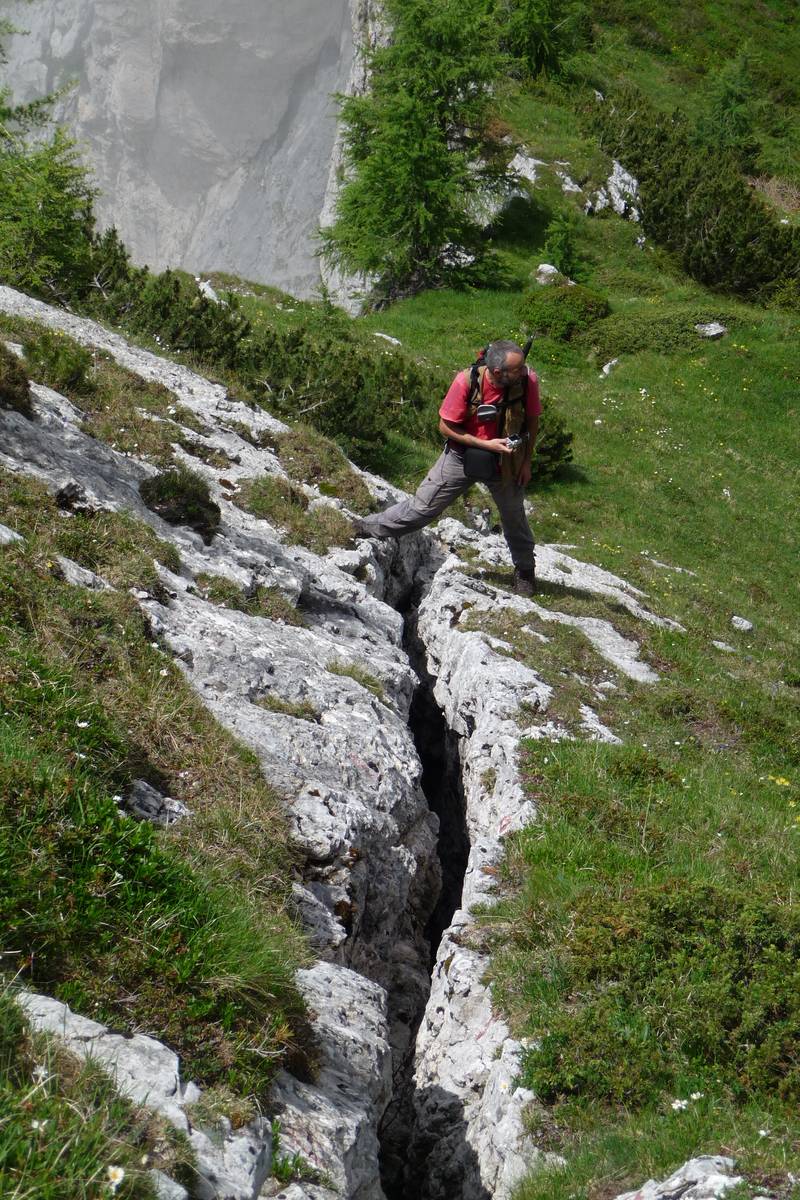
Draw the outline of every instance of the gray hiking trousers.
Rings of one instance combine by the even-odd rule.
[[[448,445],[410,500],[404,500],[379,513],[364,518],[361,523],[366,534],[380,538],[402,536],[420,529],[431,522],[475,482],[464,475],[463,454]],[[499,480],[485,483],[499,510],[503,531],[515,568],[526,571],[534,567],[535,543],[524,508],[524,488],[512,483],[505,483]]]

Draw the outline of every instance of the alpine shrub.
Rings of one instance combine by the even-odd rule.
[[[0,341],[0,407],[14,410],[29,418],[33,416],[29,382],[27,375],[17,356]]]
[[[233,367],[241,364],[243,357],[243,344],[251,332],[250,322],[241,313],[238,300],[232,293],[224,303],[214,302],[202,294],[193,282],[183,280],[170,269],[154,276],[148,274],[142,279],[134,278],[127,290],[129,305],[125,314],[125,322],[132,330],[149,333],[172,349],[190,351],[202,360],[224,367]],[[117,303],[126,295],[126,289],[116,290]]]
[[[562,984],[575,1003],[547,1015],[540,1047],[529,1054],[525,1079],[545,1103],[572,1096],[624,1105],[648,1100],[658,1090],[675,1088],[678,1078],[694,1078],[698,1085],[720,1079],[736,1093],[780,1096],[791,1103],[800,1099],[800,1067],[793,1049],[800,1039],[800,923],[796,912],[771,896],[743,896],[720,886],[680,881],[673,884],[643,888],[621,898],[594,895],[577,903],[564,946]]]
[[[38,381],[59,392],[69,396],[79,396],[91,393],[95,386],[91,373],[93,368],[92,353],[62,333],[44,330],[23,341],[26,364],[31,373]]]
[[[647,351],[667,353],[696,348],[700,339],[694,325],[722,320],[728,327],[735,323],[735,318],[715,308],[710,310],[695,309],[664,313],[644,311],[613,313],[580,335],[579,342],[589,347],[604,361],[621,354],[631,354]]]
[[[205,543],[210,543],[220,524],[221,511],[218,505],[211,499],[208,485],[202,477],[182,465],[178,465],[141,482],[139,488],[142,498],[149,508],[170,524],[186,525],[201,534]]]
[[[568,340],[588,328],[595,322],[608,315],[609,305],[605,297],[581,285],[557,285],[539,286],[523,295],[519,305],[519,319],[522,325],[532,332],[546,335],[555,339]]]
[[[731,153],[696,147],[695,134],[684,115],[678,112],[670,116],[660,113],[635,89],[624,89],[611,104],[595,105],[588,123],[599,133],[604,148],[627,167],[639,180],[642,222],[645,233],[674,253],[690,275],[701,283],[755,299],[781,280],[800,276],[800,231],[780,224],[740,174],[738,163]]]
[[[556,214],[548,225],[545,232],[545,241],[542,252],[543,260],[557,267],[564,276],[573,277],[578,273],[580,266],[577,250],[577,220],[574,213],[566,211]]]
[[[565,466],[572,461],[574,434],[569,430],[563,417],[546,402],[540,424],[540,435],[537,441],[533,462],[533,478],[537,483],[550,479],[557,478]]]

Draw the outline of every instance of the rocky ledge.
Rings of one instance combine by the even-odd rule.
[[[225,476],[177,446],[178,436],[199,437],[177,427],[174,454],[204,476],[221,513],[221,527],[209,545],[189,529],[167,525],[141,502],[138,485],[154,467],[83,434],[80,410],[55,392],[36,386],[34,420],[0,409],[0,466],[34,475],[69,504],[129,511],[179,548],[182,566],[175,575],[163,570],[160,594],[136,593],[156,635],[217,719],[257,753],[265,774],[281,791],[306,868],[293,893],[319,961],[299,976],[320,1041],[321,1071],[311,1084],[281,1073],[272,1096],[281,1127],[281,1154],[301,1156],[326,1182],[280,1186],[267,1181],[269,1131],[259,1121],[242,1133],[248,1148],[235,1151],[229,1130],[216,1133],[216,1156],[200,1173],[195,1196],[243,1198],[269,1193],[290,1200],[376,1200],[405,1193],[427,1200],[504,1200],[538,1153],[524,1131],[523,1110],[533,1097],[515,1083],[521,1047],[496,1012],[483,979],[487,960],[472,943],[475,905],[492,903],[492,882],[506,836],[537,816],[522,790],[516,762],[520,737],[614,739],[597,705],[582,705],[580,728],[568,729],[547,713],[552,688],[534,669],[517,661],[501,638],[470,629],[467,614],[511,613],[515,620],[567,621],[579,628],[606,664],[609,687],[620,672],[645,684],[658,678],[635,644],[598,617],[573,617],[509,594],[487,569],[506,562],[501,538],[477,534],[452,520],[401,543],[364,541],[321,557],[287,543],[278,529],[245,513],[231,501],[240,478],[283,472],[275,453],[252,445],[259,433],[284,428],[266,413],[248,408],[187,369],[137,349],[99,326],[0,287],[0,308],[64,330],[83,344],[105,349],[130,370],[163,384],[204,423],[203,446],[226,454]],[[113,1034],[42,999],[26,1000],[32,1018],[105,1055],[123,1088],[134,1075],[153,1103],[214,1148],[214,1136],[193,1128],[185,1110],[194,1085],[182,1081],[172,1052],[142,1039],[159,1069],[131,1071],[117,1056]],[[542,547],[538,567],[542,578],[613,600],[642,622],[668,623],[647,608],[645,597],[625,581],[570,555],[564,547]],[[202,599],[195,579],[201,572],[223,575],[241,586],[277,586],[303,616],[302,628],[216,606]],[[443,719],[439,790],[451,798],[422,793],[423,767],[409,722],[413,699],[423,688]],[[431,982],[427,928],[440,895],[439,822],[429,800],[464,848],[465,875],[448,881],[449,901]],[[101,580],[65,561],[61,567],[78,587],[108,586]],[[367,667],[374,687],[329,667]],[[393,494],[382,481],[364,477],[379,501]],[[340,504],[305,486],[312,505]],[[232,1181],[228,1163],[238,1155],[247,1167]],[[313,720],[278,710],[302,705]],[[479,544],[482,569],[467,567]],[[381,1181],[379,1134],[383,1134],[384,1175]],[[440,851],[449,868],[447,838]]]

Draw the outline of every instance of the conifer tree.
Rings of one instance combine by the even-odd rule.
[[[384,295],[434,283],[462,272],[466,263],[478,268],[487,252],[477,215],[486,196],[502,187],[503,171],[486,128],[492,85],[501,77],[503,58],[499,50],[497,26],[484,0],[386,0],[386,14],[392,29],[391,42],[367,52],[371,83],[368,95],[339,98],[344,132],[346,179],[339,196],[335,222],[322,231],[323,254],[331,263],[350,272],[362,272],[375,277]]]
[[[46,96],[25,104],[14,104],[0,74],[0,278],[19,287],[59,300],[87,285],[91,272],[92,207],[94,192],[73,140],[58,128],[48,136],[30,137],[32,131],[44,127],[51,118],[55,96]],[[0,23],[0,38],[16,31],[6,22]],[[0,45],[0,71],[6,60]]]

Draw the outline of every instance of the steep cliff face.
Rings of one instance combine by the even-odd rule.
[[[158,270],[170,264],[193,270],[223,269],[307,296],[320,281],[314,238],[324,200],[336,130],[332,93],[346,86],[353,58],[353,22],[358,20],[358,0],[299,0],[293,5],[232,0],[222,8],[211,0],[146,0],[133,6],[118,0],[60,0],[31,6],[14,0],[3,14],[27,35],[9,39],[7,82],[21,102],[76,80],[75,85],[59,102],[55,113],[84,145],[100,191],[96,206],[101,225],[115,224],[136,260]]]

